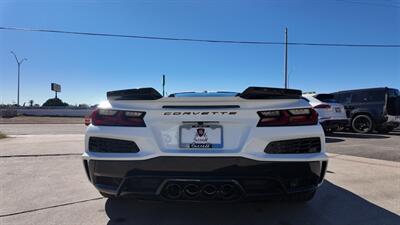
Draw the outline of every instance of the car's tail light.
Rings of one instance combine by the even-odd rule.
[[[125,111],[105,109],[98,109],[92,113],[91,120],[92,124],[98,126],[123,126],[142,127],[146,127],[145,123],[143,119],[145,114],[145,112],[133,111]]]
[[[330,105],[326,104],[320,104],[315,106],[312,108],[319,109],[329,109],[332,107]]]
[[[318,115],[314,109],[310,108],[304,108],[300,109],[277,110],[269,111],[259,111],[258,114],[260,117],[257,127],[275,126],[288,126],[309,125],[313,125],[317,124],[318,120]]]

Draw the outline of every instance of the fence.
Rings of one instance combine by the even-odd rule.
[[[13,109],[0,109],[0,117],[11,117],[19,115],[32,116],[56,116],[75,117],[83,117],[89,114],[94,110],[92,109],[81,109],[61,108],[17,108]]]

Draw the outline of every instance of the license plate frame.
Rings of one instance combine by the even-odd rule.
[[[216,124],[184,124],[179,127],[179,146],[180,148],[189,149],[222,149],[224,145],[223,140],[223,129],[222,125]],[[196,138],[198,133],[198,129],[204,129],[204,135],[200,137],[198,138],[204,138],[204,136],[207,138],[207,130],[216,130],[216,132],[219,128],[219,138],[217,138],[213,137],[214,141],[214,142],[209,143],[208,141],[197,141],[196,143],[195,138]],[[192,129],[196,129],[195,133],[191,135],[193,135],[193,141],[189,143],[189,142],[183,140],[183,136],[187,134],[183,134],[184,130],[188,130],[193,133]],[[215,139],[219,139],[219,142],[215,143]]]

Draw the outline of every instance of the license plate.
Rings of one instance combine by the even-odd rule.
[[[218,125],[194,125],[186,124],[181,126],[180,127],[180,132],[179,138],[180,148],[206,149],[215,148],[223,148],[223,143],[222,126]]]
[[[335,109],[336,112],[341,112],[341,108],[337,107]]]

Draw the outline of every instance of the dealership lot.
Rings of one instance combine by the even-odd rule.
[[[327,149],[331,157],[326,180],[314,199],[306,204],[292,204],[279,202],[230,204],[140,202],[129,200],[109,200],[102,198],[87,180],[83,171],[80,155],[83,149],[83,135],[85,126],[78,124],[0,124],[0,130],[12,137],[0,141],[0,182],[1,186],[0,197],[0,224],[286,224],[400,224],[400,147],[400,132],[396,131],[388,135],[374,134],[366,134],[338,133],[327,137]]]

